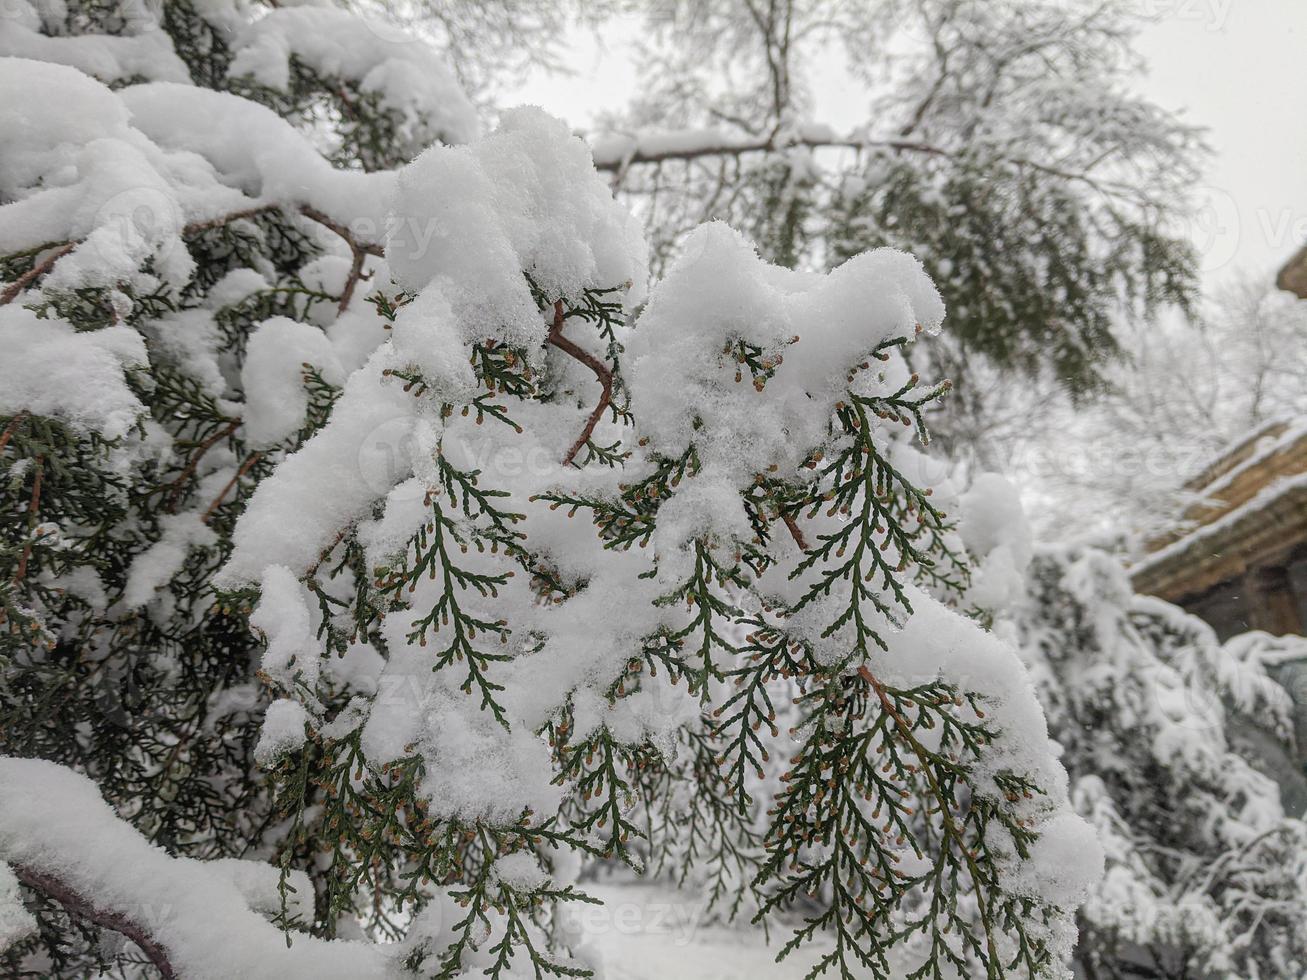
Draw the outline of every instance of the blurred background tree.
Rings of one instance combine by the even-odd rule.
[[[628,110],[606,116],[594,141],[599,164],[613,171],[615,187],[645,219],[653,242],[655,272],[674,254],[681,236],[699,221],[718,217],[748,231],[771,261],[822,270],[865,248],[889,245],[914,253],[934,278],[948,303],[947,337],[919,367],[952,378],[958,389],[935,426],[945,448],[991,464],[1009,407],[991,394],[994,371],[1081,399],[1106,389],[1105,373],[1123,351],[1115,323],[1150,318],[1166,303],[1189,309],[1195,297],[1196,264],[1181,221],[1203,151],[1198,131],[1130,91],[1140,61],[1131,49],[1139,12],[1128,3],[1050,3],[1043,0],[885,0],[873,4],[833,0],[665,0],[645,5],[647,30],[638,52],[640,93]],[[842,133],[822,124],[814,98],[814,75],[842,60],[852,101],[864,105],[866,122]]]

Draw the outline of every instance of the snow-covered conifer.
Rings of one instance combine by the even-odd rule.
[[[179,977],[582,976],[591,963],[564,928],[579,856],[642,863],[640,813],[689,785],[720,829],[696,860],[719,861],[759,799],[766,766],[788,757],[747,865],[762,916],[797,928],[787,950],[822,936],[824,968],[837,975],[1063,975],[1074,936],[1073,912],[1097,878],[1099,853],[1088,825],[1071,811],[1063,772],[1016,650],[953,610],[970,590],[950,494],[919,450],[925,409],[948,390],[911,374],[902,351],[944,320],[942,300],[916,260],[889,248],[857,254],[825,275],[772,266],[726,225],[703,225],[651,289],[643,234],[594,168],[589,148],[539,109],[512,110],[485,136],[433,52],[325,6],[198,0],[165,5],[23,4],[1,33],[1,73],[0,195],[3,505],[3,748],[0,772],[0,929],[13,970],[44,976],[148,968]],[[778,729],[777,681],[796,690],[791,731]]]
[[[1274,754],[1266,746],[1293,739],[1288,695],[1267,673],[1264,665],[1307,656],[1303,639],[1250,633],[1220,644],[1207,624],[1160,600],[1134,594],[1120,565],[1100,551],[1043,549],[1030,567],[1030,593],[1014,609],[1021,642],[1068,769],[1074,806],[1094,825],[1106,852],[1106,875],[1082,910],[1078,960],[1088,977],[1277,977],[1302,975],[1307,968],[1301,923],[1307,912],[1307,824],[1285,814],[1280,785],[1265,771]]]

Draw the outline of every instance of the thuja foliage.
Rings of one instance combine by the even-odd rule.
[[[736,864],[736,878],[764,895],[759,919],[822,905],[781,952],[828,933],[835,941],[818,966],[848,976],[891,971],[891,947],[912,940],[929,947],[912,977],[943,977],[955,969],[1038,975],[1052,966],[1052,951],[1025,924],[1053,911],[1004,888],[992,825],[1023,858],[1036,835],[1012,804],[1042,791],[1020,773],[998,774],[999,797],[975,797],[972,771],[994,734],[981,698],[941,682],[891,687],[860,663],[887,644],[884,624],[912,613],[904,582],[913,577],[959,594],[967,578],[945,517],[894,465],[874,435],[873,419],[910,424],[924,434],[922,410],[948,386],[920,389],[914,377],[887,395],[849,394],[832,417],[832,451],[810,457],[806,482],[761,475],[742,500],[755,536],[725,558],[706,541],[694,543],[691,575],[656,598],[659,604],[687,609],[678,628],[661,628],[638,646],[603,692],[611,707],[661,676],[684,686],[705,712],[684,734],[683,759],[625,741],[607,726],[579,737],[569,704],[543,725],[567,799],[558,815],[523,812],[515,822],[463,821],[433,815],[422,791],[427,759],[415,752],[373,771],[356,730],[339,740],[325,734],[279,766],[283,800],[297,815],[290,839],[310,853],[326,843],[332,857],[323,875],[329,922],[346,912],[365,915],[370,927],[397,936],[403,907],[424,902],[423,884],[445,883],[466,911],[439,963],[449,971],[497,911],[508,915],[503,954],[487,972],[499,977],[516,943],[544,973],[571,975],[569,968],[517,931],[517,916],[539,916],[540,902],[585,901],[573,887],[520,894],[494,876],[495,858],[524,849],[546,855],[561,847],[643,868],[646,849],[681,833],[678,819],[647,831],[632,815],[635,801],[669,801],[679,780],[694,781],[692,813],[709,839],[688,860]],[[464,607],[463,593],[495,596],[515,572],[528,579],[541,602],[563,602],[576,593],[527,542],[515,507],[540,502],[589,518],[605,548],[624,551],[649,545],[661,505],[703,465],[693,447],[678,458],[654,457],[652,472],[611,497],[547,491],[532,501],[516,500],[439,455],[423,501],[429,515],[389,567],[362,568],[350,527],[321,558],[307,584],[327,604],[318,633],[327,644],[365,640],[384,648],[386,614],[404,615],[407,642],[426,648],[431,670],[451,672],[464,694],[502,723],[507,717],[497,680],[516,654],[502,652],[512,625]],[[542,397],[525,365],[530,355],[484,344],[471,359],[483,389],[460,413],[517,430],[512,402]],[[743,611],[740,596],[777,561],[772,548],[821,511],[843,521],[808,545],[793,575],[821,569],[792,607]],[[799,682],[793,756],[762,832],[746,829],[756,801],[751,784],[775,751],[775,681]],[[822,663],[784,621],[820,597],[848,594],[824,633],[850,629],[854,641],[836,662]],[[588,293],[576,307],[565,298],[540,307],[560,325],[592,323],[610,338],[619,312]],[[492,574],[461,565],[468,548],[502,553],[504,571]],[[429,605],[411,608],[398,598],[429,577],[441,582]],[[592,466],[618,466],[620,442],[603,448],[586,439]],[[332,600],[329,580],[349,571],[370,583]],[[414,398],[431,397],[420,377],[398,375]],[[879,359],[908,340],[897,336],[873,351]],[[748,372],[750,354],[727,351]],[[630,416],[621,403],[610,410],[617,422]],[[359,894],[385,898],[357,908]]]
[[[67,95],[59,146],[44,146],[37,121],[16,115],[11,144],[34,155],[4,179],[16,245],[3,262],[0,338],[17,356],[0,401],[4,469],[0,729],[5,754],[44,759],[80,771],[150,844],[172,856],[239,859],[275,873],[274,892],[248,901],[285,933],[287,976],[312,975],[321,941],[367,938],[375,964],[427,977],[591,976],[593,959],[569,922],[568,905],[594,901],[577,882],[578,859],[706,878],[712,900],[793,934],[780,955],[812,943],[819,975],[1044,976],[1065,968],[1072,912],[1094,871],[1060,867],[1048,856],[1085,841],[1015,654],[956,612],[968,581],[967,558],[913,440],[926,441],[926,414],[949,390],[911,374],[904,351],[943,317],[938,295],[917,264],[897,252],[859,254],[829,276],[802,276],[766,264],[743,238],[713,225],[644,300],[645,243],[565,126],[532,110],[506,114],[498,132],[458,150],[435,146],[400,171],[387,170],[433,136],[462,140],[457,89],[438,94],[406,73],[425,48],[385,40],[328,8],[279,8],[256,20],[244,4],[178,4],[136,20],[94,3],[26,18],[31,38],[105,41],[99,82],[68,65],[4,64],[5,80]],[[38,928],[2,954],[18,977],[155,970],[167,976],[194,962],[194,925],[141,915],[153,896],[77,893],[81,865],[113,866],[113,854],[62,857],[0,834],[0,860],[12,860]],[[25,222],[53,174],[72,174],[92,223]],[[126,159],[141,177],[125,198],[98,164]],[[307,38],[352,38],[357,59],[328,60]]]
[[[3,479],[0,540],[0,750],[57,761],[90,775],[123,817],[172,854],[207,858],[276,853],[278,815],[266,779],[251,759],[265,698],[254,675],[259,647],[242,610],[217,604],[209,581],[228,555],[231,528],[250,489],[322,424],[339,389],[306,362],[301,378],[309,406],[302,429],[272,444],[254,446],[243,423],[241,373],[247,343],[258,324],[277,316],[320,325],[336,314],[344,278],[324,283],[321,270],[353,245],[300,213],[297,201],[183,204],[139,172],[139,186],[96,187],[95,167],[83,164],[75,190],[127,249],[142,245],[137,273],[39,290],[55,264],[95,228],[71,228],[68,243],[39,239],[12,249],[24,235],[49,233],[20,216],[43,199],[22,184],[21,167],[6,171],[0,205],[9,233],[1,263],[5,309],[33,311],[30,336],[7,335],[0,426]],[[157,77],[232,92],[318,127],[357,108],[331,158],[342,165],[372,167],[409,155],[396,134],[424,116],[355,99],[362,79],[314,71],[292,54],[294,86],[286,93],[228,71],[256,5],[73,3],[18,5],[4,17],[15,43],[40,36],[53,60],[79,44],[104,46],[95,68],[101,81],[117,89]],[[91,401],[115,397],[97,389],[100,378],[64,371],[58,345],[48,361],[29,359],[44,344],[57,345],[61,323],[87,334],[108,328],[142,346],[125,359],[122,385],[139,407],[130,423],[109,429],[76,417],[48,398],[24,406],[25,393],[46,385],[56,396],[83,387]],[[7,975],[72,976],[129,964],[136,957],[99,942],[94,930],[49,900],[37,906],[40,936],[6,954]],[[35,91],[9,90],[15,110],[52,104],[76,111],[82,92],[57,87],[63,76],[33,76],[32,63],[6,59]],[[15,160],[40,151],[38,118],[5,134]],[[174,213],[186,218],[168,248],[151,249]],[[188,274],[174,275],[165,263],[183,253],[194,263]],[[154,52],[131,62],[129,45]],[[132,598],[132,569],[145,593]],[[45,377],[25,377],[34,363]]]

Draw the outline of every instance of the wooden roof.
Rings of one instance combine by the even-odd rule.
[[[1291,292],[1301,298],[1307,299],[1307,246],[1303,246],[1282,268],[1277,275],[1276,284],[1278,288]]]
[[[1200,594],[1223,582],[1240,577],[1250,569],[1282,564],[1295,549],[1307,544],[1307,418],[1275,422],[1256,431],[1232,447],[1185,485],[1203,498],[1185,510],[1180,528],[1151,540],[1146,547],[1149,554],[1130,569],[1136,590],[1175,602]]]

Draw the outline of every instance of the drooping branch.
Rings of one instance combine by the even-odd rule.
[[[601,384],[601,396],[580,434],[564,456],[564,465],[572,464],[580,450],[590,438],[603,413],[610,406],[613,383],[612,372],[604,363],[563,335],[562,330],[564,319],[562,300],[555,302],[553,322],[546,341],[589,367]]]
[[[116,911],[99,907],[57,878],[20,865],[14,865],[13,870],[18,880],[28,887],[59,903],[69,914],[118,933],[136,944],[159,971],[164,980],[175,980],[178,976],[171,963],[166,950],[150,936],[142,926]]]
[[[857,667],[857,674],[872,688],[885,712],[893,721],[901,737],[917,758],[937,807],[946,835],[941,847],[949,847],[949,837],[964,859],[973,882],[975,899],[985,937],[991,964],[1000,963],[990,915],[981,885],[982,879],[974,852],[967,847],[965,838],[950,809],[949,802],[940,785],[931,761],[931,754],[912,732],[912,727],[894,705],[885,686],[866,665]]]

